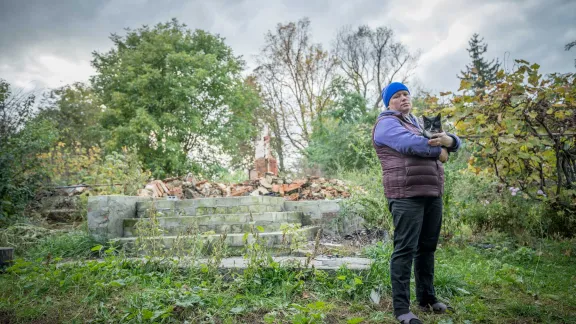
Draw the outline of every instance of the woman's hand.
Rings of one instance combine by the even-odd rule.
[[[446,147],[448,148],[453,146],[454,144],[454,139],[450,136],[448,135],[444,132],[440,133],[437,133],[432,135],[432,137],[428,142],[429,145],[434,146],[441,146]]]
[[[441,153],[439,157],[439,160],[443,163],[447,162],[449,157],[449,156],[448,152],[446,148],[442,147],[441,149]]]

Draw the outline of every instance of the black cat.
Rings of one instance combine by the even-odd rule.
[[[423,124],[424,122],[423,131],[423,136],[429,139],[433,137],[431,136],[436,133],[441,133],[442,131],[441,114],[436,115],[438,116],[433,117],[429,117],[423,116]]]

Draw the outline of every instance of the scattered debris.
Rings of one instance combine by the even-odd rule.
[[[332,235],[323,232],[323,236],[321,239],[321,245],[328,248],[332,244],[332,248],[340,244],[346,246],[361,247],[365,246],[379,242],[389,242],[390,240],[389,232],[387,230],[375,228],[363,228],[348,234],[339,235],[341,234]]]
[[[327,179],[315,176],[311,176],[304,179],[297,179],[293,180],[280,178],[275,176],[271,173],[266,173],[265,176],[255,180],[248,180],[241,183],[231,184],[226,184],[204,180],[198,181],[192,174],[182,178],[170,178],[162,180],[155,180],[148,183],[144,189],[138,190],[138,196],[158,198],[163,197],[173,196],[179,199],[191,199],[213,197],[264,196],[272,196],[283,197],[288,200],[317,200],[343,198],[348,198],[350,195],[350,188],[346,185],[344,181],[336,179]]]

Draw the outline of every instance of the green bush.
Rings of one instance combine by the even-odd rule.
[[[328,175],[332,176],[343,170],[363,170],[369,168],[378,163],[371,139],[371,132],[379,112],[378,110],[368,110],[365,99],[359,94],[342,90],[339,99],[335,101],[326,113],[318,118],[313,124],[314,128],[309,145],[305,153],[307,166],[319,168]]]
[[[539,201],[530,199],[522,192],[514,188],[507,188],[494,176],[481,173],[476,174],[468,169],[466,161],[470,156],[470,152],[465,148],[451,163],[446,164],[446,180],[444,200],[444,232],[452,234],[460,229],[463,224],[469,225],[476,232],[482,232],[494,230],[516,236],[528,235],[534,237],[539,237],[552,235],[569,237],[573,236],[576,230],[576,219],[573,211],[563,209],[558,206],[550,206],[551,202],[545,200]]]
[[[46,151],[55,144],[58,136],[58,131],[52,123],[44,120],[30,120],[25,124],[23,129],[4,140],[0,144],[0,225],[13,223],[24,215],[26,208],[33,199],[36,193],[46,181],[46,175],[38,167],[38,155]]]
[[[361,171],[355,170],[341,172],[338,177],[351,183],[351,197],[343,201],[342,208],[342,217],[346,217],[353,218],[360,215],[366,222],[368,227],[376,227],[391,230],[393,226],[392,218],[388,208],[387,201],[382,184],[382,180],[381,170],[379,165]]]

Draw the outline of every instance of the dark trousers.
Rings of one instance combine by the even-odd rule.
[[[434,273],[434,255],[437,245],[441,227],[443,202],[441,197],[413,197],[415,198],[388,199],[389,209],[393,217],[394,227],[394,250],[391,257],[390,265],[394,314],[398,316],[409,312],[410,298],[410,279],[413,259],[416,288],[416,295],[418,303],[423,306],[437,302],[433,285]]]

